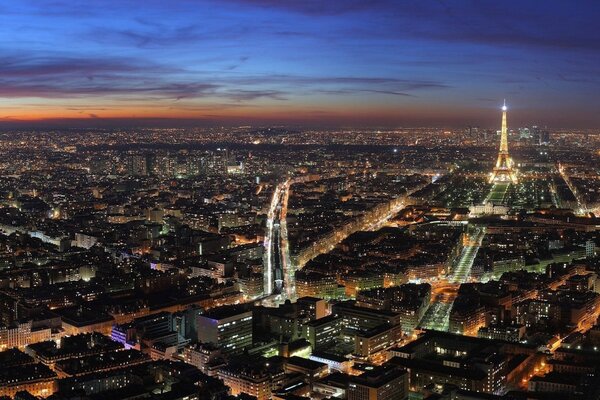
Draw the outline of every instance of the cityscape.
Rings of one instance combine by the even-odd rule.
[[[0,53],[7,62],[0,69],[0,399],[21,400],[303,400],[600,400],[600,157],[598,5],[559,1],[511,3],[508,11],[491,2],[312,1],[229,0],[188,2],[92,1],[86,6],[44,0],[0,3]],[[461,60],[468,55],[498,56],[499,62]],[[503,30],[507,21],[532,23],[518,28]]]

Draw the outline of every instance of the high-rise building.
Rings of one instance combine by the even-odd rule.
[[[540,145],[541,141],[541,131],[540,127],[536,126],[532,126],[530,130],[531,134],[531,138],[532,144],[536,145]]]
[[[177,164],[177,159],[170,154],[166,154],[160,156],[155,159],[152,165],[151,173],[158,176],[163,177],[171,177],[175,175]]]
[[[540,139],[540,145],[548,145],[550,142],[550,132],[546,130],[545,130],[541,132]]]
[[[507,113],[507,107],[505,101],[502,110],[502,118],[501,139],[498,158],[495,166],[490,177],[490,183],[497,182],[508,182],[517,183],[517,178],[513,161],[509,154],[508,147]]]
[[[151,161],[149,156],[144,154],[134,154],[130,155],[127,161],[127,171],[128,175],[133,176],[146,176],[150,174],[151,168]]]
[[[595,241],[591,240],[587,240],[585,244],[585,248],[586,258],[592,258],[596,256],[596,245]]]

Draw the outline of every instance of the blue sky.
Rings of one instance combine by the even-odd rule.
[[[600,73],[600,6],[594,1],[393,1],[389,0],[299,1],[274,0],[160,1],[30,1],[0,1],[0,117],[0,124],[27,124],[32,122],[114,124],[156,120],[204,124],[273,123],[304,124],[443,125],[454,126],[495,123],[502,98],[507,98],[515,122],[565,127],[599,127]]]

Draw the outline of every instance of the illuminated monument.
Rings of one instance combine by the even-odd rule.
[[[501,139],[499,152],[496,164],[490,176],[490,183],[500,182],[513,183],[517,183],[516,171],[513,167],[513,161],[509,154],[508,149],[507,117],[507,107],[505,101],[502,110],[502,118]]]

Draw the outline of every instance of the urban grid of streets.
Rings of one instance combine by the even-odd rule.
[[[294,301],[296,297],[295,284],[295,273],[297,268],[291,261],[287,236],[286,216],[290,189],[293,183],[290,178],[276,185],[268,212],[267,231],[265,246],[266,267],[265,272],[265,296],[262,300],[263,304],[274,306],[288,299]],[[445,281],[450,285],[458,287],[460,284],[468,281],[474,261],[485,234],[485,228],[477,227],[470,232],[468,242],[453,265],[452,271]],[[442,293],[437,296],[428,309],[420,325],[421,328],[443,331],[449,331],[449,316],[454,300],[454,294],[451,298]],[[390,212],[377,221],[363,228],[366,230],[377,230],[384,226],[386,222],[404,207],[406,203],[402,202],[391,209]]]
[[[293,183],[301,182],[288,179],[276,186],[269,208],[267,216],[267,232],[264,244],[265,250],[265,271],[264,290],[265,296],[262,300],[265,305],[276,305],[287,299],[294,301],[296,297],[295,274],[297,266],[293,264],[290,257],[286,218],[290,189]],[[364,226],[363,230],[375,231],[381,228],[395,215],[405,207],[405,202],[400,202],[392,207],[389,212],[371,224]]]
[[[277,304],[286,299],[294,300],[296,296],[294,278],[296,270],[290,259],[286,222],[287,206],[291,183],[289,179],[276,186],[268,212],[267,235],[265,242],[266,265],[265,280],[265,293],[272,294],[263,299],[264,304]],[[448,284],[457,285],[468,281],[474,261],[485,234],[485,228],[477,227],[469,234],[468,242],[457,259],[447,280]],[[436,298],[427,311],[421,323],[421,328],[444,331],[449,331],[449,316],[454,299],[443,298],[444,294],[440,294],[440,298]],[[383,226],[395,213],[404,207],[404,203],[397,206],[381,219],[370,226],[366,227],[367,230],[376,230]]]

